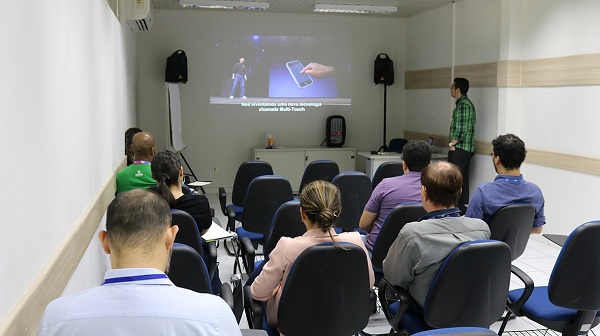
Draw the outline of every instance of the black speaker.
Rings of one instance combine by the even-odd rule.
[[[182,50],[176,50],[172,55],[167,58],[165,74],[165,82],[174,83],[187,83],[188,79],[187,58],[185,52]]]
[[[344,117],[340,115],[334,115],[328,117],[326,123],[326,141],[328,147],[340,147],[344,145],[346,134],[346,126]]]
[[[390,85],[394,84],[394,75],[393,62],[386,53],[380,53],[376,58],[374,62],[374,84],[381,84]]]

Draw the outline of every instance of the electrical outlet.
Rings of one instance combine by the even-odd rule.
[[[215,165],[213,165],[213,172],[217,172],[217,166]]]

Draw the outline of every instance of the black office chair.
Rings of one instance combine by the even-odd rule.
[[[535,214],[535,209],[532,204],[520,203],[515,203],[502,208],[492,215],[487,221],[491,231],[491,239],[502,241],[508,244],[511,249],[511,258],[513,261],[523,254],[527,245],[533,225]]]
[[[372,191],[371,186],[371,182],[368,176],[363,173],[355,171],[347,171],[339,174],[333,179],[331,183],[337,186],[341,193],[342,207],[341,215],[336,223],[336,231],[352,231],[358,228],[360,218],[365,206],[369,199]]]
[[[246,195],[244,210],[242,214],[241,222],[242,226],[235,228],[237,235],[237,243],[236,258],[234,264],[234,275],[238,267],[241,274],[241,269],[238,258],[242,256],[242,262],[249,276],[250,276],[254,261],[248,259],[247,253],[255,248],[264,242],[264,235],[268,233],[275,213],[280,206],[286,202],[294,199],[292,188],[288,180],[282,176],[272,175],[258,176],[250,183]],[[234,231],[235,220],[230,214],[228,221],[229,230]]]
[[[369,315],[369,294],[370,290],[367,260],[363,249],[357,245],[342,242],[343,249],[331,243],[323,243],[309,247],[299,255],[289,273],[280,299],[278,311],[278,328],[282,334],[289,335],[333,336],[340,335],[346,336],[354,334],[364,329],[368,323]],[[264,320],[263,306],[262,302],[255,301],[250,294],[250,287],[245,287],[246,305],[246,312],[251,328],[263,328],[270,329],[270,334],[278,334],[269,328]]]
[[[409,141],[403,138],[394,138],[390,140],[387,151],[392,152],[402,152],[404,145]]]
[[[390,162],[385,162],[378,167],[372,179],[372,189],[374,190],[377,185],[384,179],[390,177],[401,176],[404,174],[402,162],[394,161],[388,161]]]
[[[313,181],[317,180],[321,180],[331,182],[335,176],[340,173],[339,168],[336,162],[331,160],[315,160],[310,163],[305,169],[302,178],[299,190],[300,193],[305,185]]]
[[[600,323],[600,243],[600,221],[594,221],[580,225],[570,234],[560,252],[551,275],[548,286],[534,287],[533,281],[524,272],[516,275],[525,283],[525,288],[509,291],[508,311],[499,332],[500,336],[511,314],[519,316],[524,316],[550,329],[560,332],[565,336],[583,335],[587,334],[589,330]]]
[[[270,164],[265,161],[252,160],[244,162],[240,165],[236,174],[232,191],[232,202],[231,206],[233,211],[238,219],[240,221],[243,210],[246,192],[251,181],[256,177],[264,175],[273,175],[273,170]],[[225,188],[221,187],[219,189],[219,198],[222,211],[225,216],[228,216]]]
[[[376,285],[383,275],[383,261],[386,257],[390,247],[396,239],[401,229],[408,223],[417,221],[427,213],[420,202],[409,203],[404,203],[397,206],[389,212],[384,221],[373,247],[372,256],[372,264],[374,268]]]
[[[175,209],[171,209],[172,220],[172,224],[178,226],[179,230],[175,238],[175,242],[178,243],[184,244],[195,249],[201,256],[207,260],[206,266],[208,269],[210,278],[211,280],[215,276],[217,265],[217,248],[215,242],[206,243],[206,251],[208,251],[208,256],[205,256],[205,251],[203,248],[203,241],[199,233],[197,225],[191,215],[184,211]]]
[[[175,243],[172,249],[172,253],[168,273],[170,279],[176,286],[192,290],[196,292],[203,293],[212,294],[211,281],[205,263],[200,254],[193,248],[184,244]],[[234,304],[231,288],[229,284],[225,283],[221,285],[220,295],[233,310]]]
[[[247,257],[246,264],[250,268],[246,270],[250,275],[259,264],[268,259],[268,256],[275,247],[281,237],[288,237],[293,238],[303,235],[306,231],[306,227],[302,221],[300,214],[300,204],[299,200],[293,200],[284,203],[279,207],[274,215],[268,234],[265,236],[263,248],[263,255],[265,256],[265,260],[254,262],[255,256],[255,252],[252,247],[246,244],[242,249],[246,249],[245,254]]]
[[[390,284],[385,277],[380,281],[378,293],[383,312],[395,332],[406,332],[410,335],[419,332],[436,328],[463,327],[478,327],[487,328],[501,317],[503,312],[510,282],[510,248],[503,242],[491,240],[478,240],[461,244],[448,256],[440,268],[430,288],[422,310],[409,301],[413,300],[408,291]]]

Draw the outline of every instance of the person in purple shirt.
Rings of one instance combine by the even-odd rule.
[[[526,156],[525,144],[519,137],[513,134],[499,135],[492,141],[493,151],[490,153],[497,175],[493,182],[485,183],[477,187],[469,203],[465,217],[479,218],[485,221],[498,210],[513,203],[529,203],[533,205],[536,211],[531,233],[542,233],[542,226],[546,223],[544,212],[544,198],[541,189],[533,183],[525,181],[520,171],[520,167]]]
[[[370,234],[363,236],[367,249],[372,252],[378,234],[385,218],[392,209],[401,203],[412,202],[421,202],[421,198],[420,194],[421,188],[421,172],[430,162],[432,153],[430,147],[425,141],[419,140],[411,140],[403,147],[402,160],[404,174],[400,176],[383,179],[376,187],[373,191],[360,219],[359,228]]]

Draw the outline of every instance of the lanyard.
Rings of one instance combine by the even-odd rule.
[[[152,163],[144,160],[137,160],[133,162],[135,163],[133,164],[150,164]]]
[[[104,283],[101,285],[110,284],[128,282],[140,281],[144,280],[148,280],[163,279],[168,278],[166,274],[145,274],[147,275],[125,276],[126,277],[111,278],[105,279]]]
[[[452,213],[437,215],[435,215],[428,218],[429,219],[437,219],[449,217],[460,217],[460,213],[454,212]]]
[[[498,181],[515,182],[519,183],[525,181],[522,179],[517,179],[501,178],[497,178]]]
[[[433,211],[431,212],[436,212],[449,211],[444,213],[429,216],[429,214],[427,214],[420,218],[419,220],[435,219],[438,219],[448,217],[460,217],[460,210],[456,208],[452,208],[450,209]]]

